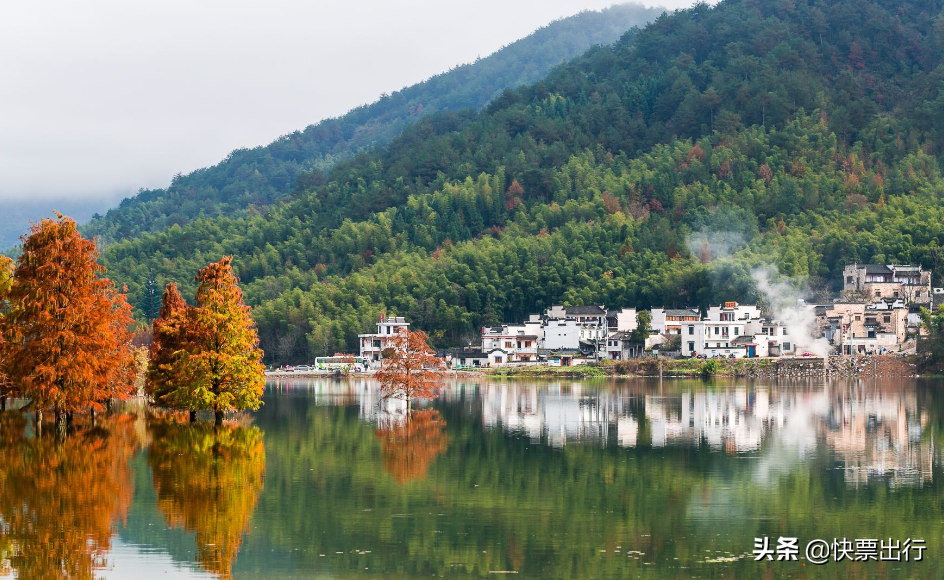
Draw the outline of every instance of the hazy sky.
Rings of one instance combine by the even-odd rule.
[[[0,11],[0,198],[9,201],[54,197],[104,198],[130,194],[142,187],[166,187],[173,174],[214,164],[235,148],[265,144],[282,135],[376,99],[382,92],[391,92],[492,52],[559,17],[612,5],[613,0],[270,0],[249,2],[237,0],[9,0]],[[676,8],[692,4],[692,0],[648,0],[643,3]]]

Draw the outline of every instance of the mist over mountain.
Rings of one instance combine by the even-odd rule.
[[[632,27],[642,25],[658,16],[663,10],[623,3],[602,11],[589,11],[556,21],[476,62],[459,66],[426,81],[384,96],[376,102],[356,108],[343,116],[326,120],[282,137],[266,146],[235,150],[219,164],[184,175],[177,175],[168,188],[142,191],[84,226],[85,233],[107,242],[186,223],[199,216],[231,216],[260,209],[319,180],[322,172],[359,151],[386,144],[406,127],[435,112],[472,108],[479,109],[507,88],[530,84],[543,78],[551,68],[580,54],[594,44],[610,44]],[[298,175],[305,173],[305,181],[296,184]]]
[[[233,253],[269,360],[298,360],[315,353],[356,349],[356,333],[368,330],[381,313],[404,315],[441,345],[465,343],[485,324],[518,319],[559,302],[638,306],[704,306],[724,300],[757,300],[752,270],[768,265],[790,279],[834,285],[845,262],[918,263],[941,271],[944,242],[941,165],[944,102],[940,5],[933,1],[839,0],[827,2],[730,0],[666,15],[610,46],[596,47],[532,85],[504,92],[483,110],[448,111],[423,117],[386,146],[362,153],[329,169],[301,175],[294,199],[245,216],[206,219],[107,246],[102,259],[119,282],[128,282],[133,304],[146,313],[145,280],[188,282],[202,264]]]

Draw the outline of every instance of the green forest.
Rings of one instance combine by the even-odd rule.
[[[383,96],[376,102],[356,108],[339,118],[328,119],[277,139],[267,146],[235,150],[218,165],[175,177],[167,189],[143,190],[103,216],[96,216],[84,227],[84,233],[108,242],[187,223],[199,217],[226,216],[252,214],[289,195],[321,182],[323,173],[340,161],[371,147],[384,145],[413,123],[436,112],[469,108],[480,109],[507,88],[538,82],[554,67],[579,55],[592,45],[613,43],[632,27],[640,26],[656,18],[663,11],[634,4],[622,4],[600,11],[587,11],[552,23],[486,57],[433,77],[426,81]]]
[[[356,350],[356,333],[368,331],[381,313],[404,315],[442,347],[477,338],[481,325],[522,318],[553,303],[604,303],[610,306],[704,306],[721,300],[755,300],[749,270],[759,264],[775,265],[781,274],[828,289],[846,261],[918,263],[941,272],[944,241],[941,163],[944,132],[944,17],[941,2],[870,0],[729,0],[664,15],[612,45],[595,47],[534,84],[501,93],[481,111],[469,109],[425,114],[385,147],[364,151],[328,169],[299,174],[293,194],[270,208],[233,217],[208,217],[107,245],[102,259],[117,282],[126,284],[139,317],[153,317],[154,301],[148,281],[190,280],[200,266],[230,253],[257,322],[267,362],[292,361],[317,354]]]

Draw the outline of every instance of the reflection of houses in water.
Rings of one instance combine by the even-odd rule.
[[[927,421],[927,414],[919,412],[917,398],[914,392],[892,391],[888,392],[872,388],[868,389],[861,383],[854,383],[833,393],[829,416],[824,418],[826,440],[829,447],[842,457],[845,467],[845,479],[848,484],[866,483],[870,478],[887,478],[892,486],[909,486],[920,485],[932,479],[932,464],[934,456],[933,442],[922,443],[923,426]]]
[[[572,387],[524,387],[516,385],[501,384],[482,386],[483,412],[483,422],[487,427],[500,426],[506,430],[526,435],[536,442],[544,442],[557,448],[573,441],[598,441],[604,444],[612,427],[610,418],[619,416],[614,414],[615,398],[613,394],[598,392],[583,396],[579,384]]]
[[[763,423],[768,417],[767,392],[760,392],[762,414],[757,414],[756,394],[743,388],[718,391],[683,392],[680,396],[666,397],[648,396],[646,400],[646,416],[650,423],[652,446],[663,446],[670,443],[695,443],[706,442],[710,447],[738,452],[750,451],[759,449],[764,428]]]
[[[920,485],[932,479],[933,444],[922,441],[923,426],[927,421],[927,412],[921,413],[915,391],[906,389],[885,389],[861,382],[834,384],[827,387],[802,385],[716,388],[655,388],[653,384],[631,383],[588,389],[576,383],[530,385],[482,382],[453,384],[444,391],[444,402],[468,405],[473,414],[481,408],[483,425],[528,437],[534,441],[557,447],[578,442],[627,447],[701,445],[731,453],[756,452],[773,468],[794,456],[807,457],[824,446],[844,464],[846,483],[855,484],[886,477],[892,485]],[[366,377],[341,381],[326,379],[300,380],[285,386],[315,390],[322,405],[358,405],[360,416],[369,421],[405,412],[405,402],[397,399],[382,400],[376,382]]]
[[[480,386],[484,425],[528,436],[534,441],[559,446],[579,441],[632,447],[649,444],[653,447],[701,445],[731,453],[759,452],[763,455],[778,455],[786,449],[803,456],[811,455],[823,443],[845,464],[847,483],[859,483],[875,477],[889,477],[893,485],[920,485],[932,477],[933,450],[921,441],[922,425],[914,392],[881,390],[857,385],[827,388],[795,387],[745,387],[676,391],[666,395],[620,389],[582,390],[580,385],[541,387],[506,384]],[[772,448],[764,453],[765,444]]]

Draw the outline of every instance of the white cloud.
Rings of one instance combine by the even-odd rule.
[[[172,175],[216,163],[234,148],[261,145],[283,134],[345,111],[460,64],[486,55],[558,17],[609,6],[613,0],[464,0],[445,3],[428,0],[364,0],[351,2],[290,0],[243,1],[233,0],[85,0],[36,0],[7,3],[0,27],[0,177],[0,199],[20,200],[63,196],[101,198],[167,184]],[[691,3],[678,0],[660,3],[673,8]]]

